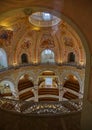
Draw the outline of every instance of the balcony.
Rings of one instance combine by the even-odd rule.
[[[0,72],[3,72],[9,70],[17,69],[25,67],[25,68],[28,67],[34,67],[38,66],[45,67],[72,67],[78,69],[85,69],[85,65],[79,65],[76,63],[52,63],[49,62],[45,63],[34,63],[36,64],[32,63],[29,63],[25,64],[27,63],[23,64],[13,65],[6,67],[0,67]]]

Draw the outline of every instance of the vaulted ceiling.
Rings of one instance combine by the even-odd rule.
[[[2,0],[4,1],[0,1],[0,20],[3,17],[7,16],[6,15],[2,13],[5,13],[9,11],[11,11],[8,13],[12,13],[12,9],[13,10],[26,7],[26,8],[29,7],[43,7],[57,11],[61,13],[62,13],[69,18],[76,24],[86,37],[86,38],[89,43],[89,45],[88,45],[92,53],[92,43],[91,45],[92,38],[91,33],[92,35],[92,28],[91,30],[92,24],[91,26],[92,20],[92,14],[91,16],[92,8],[92,1],[90,0],[79,0],[81,1],[75,0],[43,0],[45,1],[39,0],[25,0],[27,1],[21,0],[13,0],[15,1],[9,0]]]

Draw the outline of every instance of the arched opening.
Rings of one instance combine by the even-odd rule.
[[[6,53],[1,47],[0,49],[0,68],[7,67],[8,66],[7,62],[7,58]]]
[[[68,62],[70,63],[71,62],[75,62],[75,54],[72,52],[71,51],[68,55]]]
[[[24,74],[26,75],[21,76],[18,83],[19,99],[22,100],[33,100],[32,97],[34,97],[33,89],[34,85],[32,80],[31,80],[29,75],[28,74]]]
[[[38,94],[39,98],[38,96],[39,99],[37,100],[42,101],[58,101],[59,99],[59,95],[58,80],[58,76],[52,71],[46,70],[48,71],[44,71],[39,75],[38,82]]]
[[[77,76],[71,75],[67,75],[69,76],[65,77],[65,81],[63,87],[63,89],[64,93],[63,98],[70,99],[68,100],[73,99],[78,99],[83,97],[82,93],[81,95],[80,92],[80,86],[77,78],[75,77]]]
[[[27,54],[23,53],[21,56],[21,62],[22,64],[27,63],[28,63],[28,58]]]
[[[2,82],[1,80],[0,87],[0,96],[2,97],[14,99],[16,98],[16,91],[14,87],[14,85],[11,81],[7,80],[3,80]]]
[[[54,63],[55,61],[55,55],[53,51],[49,49],[46,49],[42,51],[41,56],[41,63]]]

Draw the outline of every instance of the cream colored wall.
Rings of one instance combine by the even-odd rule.
[[[79,37],[72,27],[65,22],[63,20],[63,24],[62,22],[58,25],[54,26],[52,30],[52,28],[39,28],[39,31],[35,30],[35,26],[33,29],[33,27],[28,21],[28,20],[24,14],[23,18],[18,18],[20,19],[16,20],[15,14],[14,15],[13,21],[10,16],[5,18],[2,22],[3,22],[7,23],[7,19],[8,19],[8,24],[13,24],[9,26],[12,28],[12,33],[10,38],[6,40],[4,39],[0,39],[1,43],[2,43],[0,46],[2,48],[6,51],[8,61],[8,65],[15,65],[21,64],[21,55],[24,53],[28,55],[28,59],[29,63],[37,63],[41,62],[41,52],[46,49],[51,49],[55,54],[55,61],[56,63],[60,63],[67,62],[68,60],[68,55],[71,51],[72,52],[75,54],[75,61],[76,63],[81,65],[81,63],[86,64],[86,59],[84,49],[82,45],[82,43]],[[1,35],[3,32],[2,33],[3,28],[7,33],[7,26],[3,27],[2,25],[0,31]],[[50,40],[52,43],[52,44],[47,42]],[[44,40],[46,40],[48,41],[44,43]],[[55,30],[55,27],[57,27],[57,30]],[[48,35],[46,37],[46,39],[44,35]],[[11,31],[10,29],[9,31]]]

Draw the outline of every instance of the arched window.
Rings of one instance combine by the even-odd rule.
[[[72,52],[71,51],[68,55],[68,62],[75,62],[75,54]]]
[[[7,63],[7,58],[6,53],[1,47],[0,50],[0,68],[3,67],[7,67],[8,66]]]
[[[27,54],[23,53],[21,56],[21,62],[24,63],[28,63],[28,58]]]
[[[41,62],[44,63],[51,63],[55,62],[54,53],[53,51],[49,49],[44,49],[46,50],[42,51],[41,56]]]

